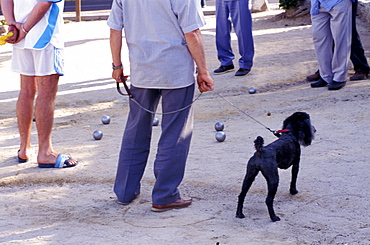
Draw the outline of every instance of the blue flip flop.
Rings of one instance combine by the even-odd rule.
[[[62,154],[59,154],[56,160],[56,163],[38,163],[38,167],[41,168],[64,168],[73,167],[77,165],[79,163],[77,162],[74,164],[69,164],[69,160],[72,159],[72,158],[66,155],[61,153]]]
[[[27,158],[23,159],[25,158],[20,158],[19,155],[20,150],[19,148],[17,156],[18,160],[18,163],[25,163],[29,161],[29,159]]]

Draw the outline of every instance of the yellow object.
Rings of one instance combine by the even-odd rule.
[[[6,35],[2,36],[0,36],[0,45],[2,45],[6,44],[6,41],[8,37],[11,37],[15,34],[12,32],[10,32]]]

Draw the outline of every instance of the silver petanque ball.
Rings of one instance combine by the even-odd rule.
[[[103,116],[101,119],[102,123],[105,124],[109,124],[110,122],[110,117],[108,116]]]
[[[221,122],[217,122],[214,126],[214,127],[216,131],[222,131],[224,128],[224,124]]]
[[[256,89],[252,87],[250,88],[249,89],[249,93],[251,94],[255,94],[256,93]]]
[[[226,134],[224,132],[220,131],[218,131],[217,133],[216,131],[215,137],[218,142],[223,142],[226,138]]]
[[[158,118],[154,118],[153,121],[152,125],[154,126],[158,126],[159,124],[159,119]]]
[[[102,131],[98,130],[97,130],[93,132],[93,138],[96,140],[100,140],[103,136],[103,135]]]

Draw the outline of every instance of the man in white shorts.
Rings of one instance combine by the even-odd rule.
[[[29,161],[29,152],[31,148],[31,134],[33,115],[35,109],[39,148],[38,149],[37,161],[40,168],[59,168],[72,167],[77,165],[77,161],[61,153],[55,152],[52,146],[51,139],[52,128],[54,116],[54,103],[58,87],[59,76],[63,75],[63,53],[64,43],[61,34],[60,29],[63,24],[62,11],[63,13],[64,0],[29,0],[25,1],[17,0],[1,0],[2,11],[9,26],[9,31],[14,32],[14,36],[7,41],[13,44],[12,66],[11,67],[14,72],[20,73],[21,86],[16,108],[20,138],[20,148],[18,151],[18,162],[23,163]],[[36,102],[34,107],[35,96]]]

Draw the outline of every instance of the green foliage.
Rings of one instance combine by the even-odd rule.
[[[279,7],[284,9],[285,10],[297,7],[299,2],[297,1],[299,0],[279,0]]]

